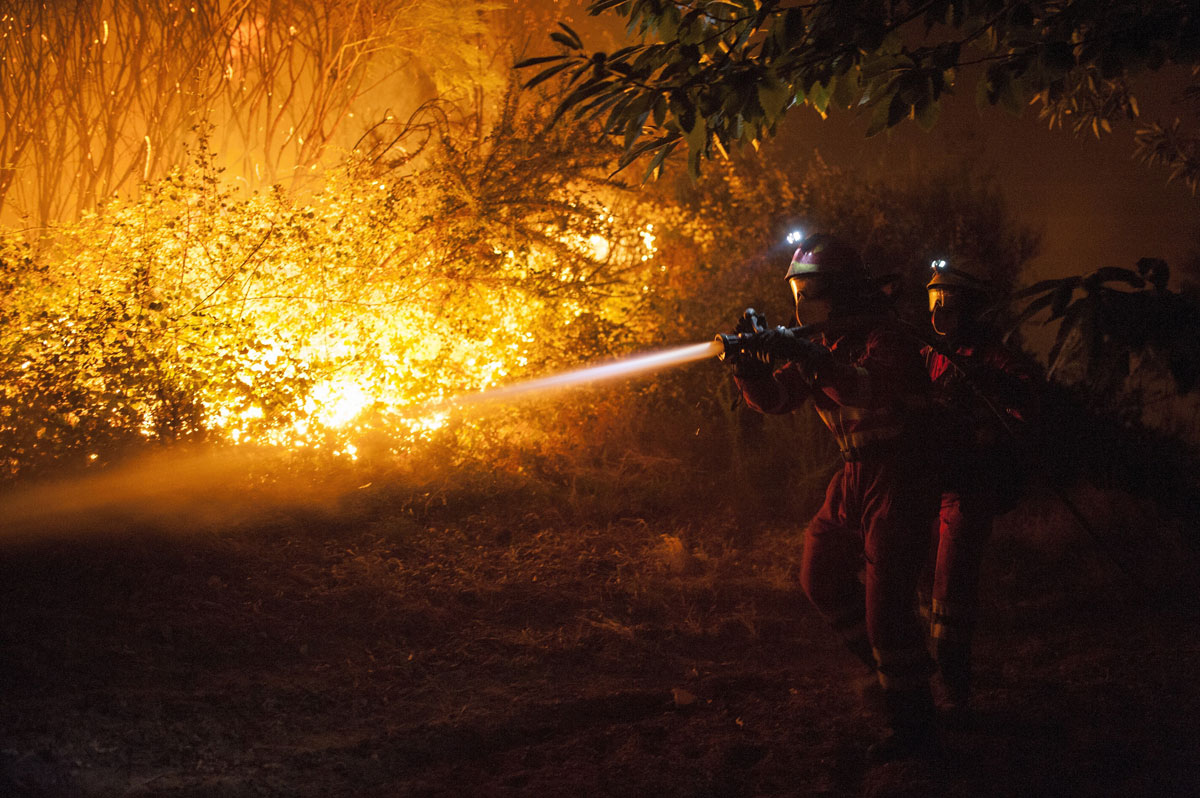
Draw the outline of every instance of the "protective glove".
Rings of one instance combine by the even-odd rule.
[[[744,334],[763,333],[767,328],[767,321],[765,315],[758,313],[754,308],[747,308],[739,319],[735,326],[735,332],[739,334]]]
[[[815,379],[818,373],[831,362],[832,354],[829,349],[805,337],[794,334],[789,328],[775,327],[756,336],[750,347],[757,358],[771,362],[788,361],[797,363],[807,378]]]
[[[743,349],[733,357],[726,360],[731,360],[735,376],[745,379],[754,379],[770,376],[773,372],[773,367],[769,356],[764,352],[747,349]],[[752,335],[756,337],[767,330],[766,316],[749,307],[735,325],[734,332],[740,335]]]

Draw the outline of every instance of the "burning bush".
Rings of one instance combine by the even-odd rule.
[[[599,185],[596,152],[569,155],[567,145],[517,136],[514,107],[509,118],[470,150],[442,141],[417,169],[380,169],[378,160],[350,164],[307,199],[278,189],[239,200],[223,182],[201,137],[193,166],[145,188],[138,200],[111,204],[32,245],[9,233],[4,240],[3,360],[0,364],[0,440],[9,474],[68,460],[104,460],[132,442],[204,438],[312,449],[353,457],[367,444],[379,454],[404,448],[446,426],[446,412],[430,410],[450,397],[635,346],[633,323],[655,272],[653,227],[616,185]],[[481,442],[500,434],[493,423],[458,422],[455,431]],[[510,418],[503,432],[517,435],[522,425]]]

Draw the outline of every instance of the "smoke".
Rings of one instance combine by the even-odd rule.
[[[335,506],[339,497],[355,489],[348,474],[330,474],[320,480],[297,475],[288,465],[287,452],[249,447],[161,450],[93,473],[55,478],[11,488],[0,496],[0,541],[48,535],[60,536],[138,530],[166,530],[190,532],[264,520],[285,510],[323,511]]]

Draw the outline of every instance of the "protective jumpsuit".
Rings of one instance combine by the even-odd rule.
[[[852,651],[877,672],[883,691],[888,725],[899,733],[922,731],[933,723],[928,681],[932,670],[924,631],[914,612],[915,592],[928,549],[928,531],[937,510],[938,486],[925,451],[927,436],[918,428],[928,406],[930,385],[917,343],[883,317],[828,331],[821,342],[833,353],[829,363],[812,374],[794,362],[768,375],[736,378],[749,405],[763,413],[788,413],[810,400],[835,437],[845,462],[829,483],[824,503],[806,529],[800,583],[811,601],[839,633]],[[865,579],[858,578],[865,564]]]
[[[1012,508],[1021,491],[1024,456],[1020,428],[1031,412],[1038,368],[993,338],[977,334],[971,342],[960,342],[947,354],[928,347],[924,352],[941,424],[943,488],[935,531],[936,552],[933,575],[930,630],[936,659],[951,705],[965,706],[971,689],[970,653],[977,612],[977,588],[985,543],[990,535],[994,517]]]

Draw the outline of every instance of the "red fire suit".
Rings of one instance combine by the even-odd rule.
[[[927,551],[928,531],[936,512],[938,484],[924,451],[928,439],[913,423],[927,411],[930,387],[918,343],[888,320],[874,317],[841,329],[831,328],[822,341],[832,352],[832,363],[810,375],[794,363],[763,377],[737,379],[748,404],[763,413],[788,413],[810,400],[835,437],[845,463],[830,481],[824,503],[806,529],[800,580],[808,597],[858,655],[877,669],[892,727],[929,721],[928,679],[932,669],[923,629],[913,610],[916,589]],[[865,581],[857,578],[865,563]]]
[[[1033,389],[1038,374],[1036,366],[994,339],[976,335],[977,342],[959,342],[948,356],[929,347],[924,352],[936,403],[941,409],[943,491],[935,533],[936,552],[933,573],[930,632],[939,669],[953,704],[965,705],[970,689],[970,654],[977,609],[977,588],[984,547],[997,514],[1010,510],[1020,491],[1022,455],[1020,434],[1014,434],[1032,410]]]

